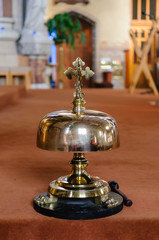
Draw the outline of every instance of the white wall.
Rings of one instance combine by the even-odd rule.
[[[46,16],[45,20],[52,17],[57,13],[71,10],[75,11],[80,12],[93,19],[98,23],[98,36],[99,43],[102,47],[104,46],[109,48],[114,47],[125,49],[129,49],[129,36],[128,32],[130,27],[131,13],[130,15],[131,7],[131,0],[90,0],[90,3],[87,5],[81,4],[69,5],[64,3],[60,3],[56,5],[54,5],[52,0],[48,0],[48,6],[46,10]]]

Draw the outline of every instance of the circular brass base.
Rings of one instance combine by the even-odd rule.
[[[102,201],[101,197],[83,198],[63,198],[55,197],[51,195],[47,196],[47,193],[43,193],[39,195],[34,198],[34,209],[38,212],[42,214],[47,216],[65,219],[72,219],[76,220],[81,219],[93,219],[107,217],[116,214],[122,210],[123,206],[123,201],[122,197],[118,194],[113,192],[109,192],[107,201],[103,202]],[[42,201],[45,199],[47,201]],[[41,201],[38,200],[41,199]]]
[[[56,180],[52,181],[49,185],[49,187],[48,192],[51,194],[60,198],[60,197],[71,198],[85,198],[94,197],[103,196],[106,198],[108,198],[108,193],[110,190],[109,184],[105,181],[100,179],[97,177],[93,177],[89,176],[90,182],[91,183],[85,184],[70,184],[70,182],[68,180],[68,176],[63,176],[65,177],[61,177]]]

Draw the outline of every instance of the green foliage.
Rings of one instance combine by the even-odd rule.
[[[68,43],[70,43],[71,47],[71,49],[75,49],[75,35],[76,33],[80,33],[81,35],[81,43],[85,43],[85,36],[83,32],[80,30],[82,29],[81,24],[78,18],[75,18],[75,20],[73,20],[69,13],[64,13],[62,14],[58,14],[53,17],[55,18],[50,19],[46,24],[48,28],[49,33],[51,34],[55,29],[56,33],[56,38],[53,39],[56,45],[57,44],[61,44],[65,42]]]

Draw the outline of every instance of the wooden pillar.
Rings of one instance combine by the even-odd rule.
[[[137,3],[137,19],[140,20],[141,18],[141,0],[138,0]]]
[[[159,0],[156,0],[156,19],[158,19],[159,17]]]
[[[129,50],[125,50],[125,88],[129,88],[130,83],[129,82]]]
[[[150,14],[150,0],[146,0],[146,13],[149,14]],[[148,16],[146,16],[146,20],[149,20],[151,18]]]

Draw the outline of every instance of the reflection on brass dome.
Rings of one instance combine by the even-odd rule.
[[[104,113],[96,111],[86,110],[82,115],[78,116],[70,111],[62,110],[64,111],[59,111],[51,113],[47,115],[41,120],[40,125],[38,130],[37,145],[40,148],[48,150],[70,152],[81,152],[102,151],[111,149],[115,148],[119,146],[118,131],[116,123],[114,119],[108,115]]]

